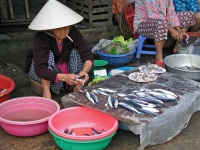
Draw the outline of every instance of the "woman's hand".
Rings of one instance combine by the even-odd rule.
[[[58,73],[57,76],[59,81],[65,82],[70,85],[75,85],[80,83],[76,80],[79,76],[74,74],[64,74]]]
[[[84,83],[88,81],[89,79],[89,75],[85,72],[81,71],[79,74],[79,77],[85,77],[82,79]]]
[[[174,39],[179,41],[184,39],[188,40],[189,39],[189,35],[187,33],[180,30],[179,31],[171,27],[170,26],[169,30],[171,34],[171,35]]]
[[[171,34],[172,37],[176,40],[182,40],[183,38],[179,31],[178,31],[175,29],[171,27],[169,30]]]

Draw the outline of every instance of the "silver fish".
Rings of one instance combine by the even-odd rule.
[[[119,101],[118,105],[123,108],[132,112],[134,112],[138,114],[145,114],[139,111],[133,107],[132,106],[132,105],[126,103],[120,102]]]
[[[104,92],[113,93],[117,92],[117,91],[106,88],[97,88],[100,90]]]
[[[103,91],[102,91],[98,89],[95,90],[99,93],[98,94],[104,95],[107,96],[109,95]]]
[[[139,99],[140,99],[147,102],[155,104],[158,104],[164,107],[166,107],[166,106],[163,101],[157,99],[149,95],[147,96],[140,96]]]
[[[109,95],[108,98],[108,104],[109,104],[111,108],[117,108],[118,104],[118,99],[115,97],[111,95]]]
[[[143,107],[146,107],[153,108],[157,107],[157,105],[150,103],[146,104],[147,105],[143,104],[139,104]]]
[[[96,129],[95,130],[92,126],[92,132],[93,130],[92,135],[97,135],[102,133],[100,132]],[[102,132],[104,130],[103,128]]]
[[[96,94],[99,94],[97,90],[96,89],[92,89],[91,91]]]
[[[151,107],[144,107],[146,106],[142,107],[142,109],[150,111],[155,113],[159,113],[159,110],[155,108]]]
[[[176,101],[176,97],[175,97],[172,95],[159,92],[154,91],[150,91],[152,92],[149,92],[149,94],[157,99],[158,99],[164,102],[175,102]]]
[[[150,111],[146,109],[140,108],[136,108],[139,112],[144,113],[151,116],[156,116],[159,115],[154,112]]]
[[[141,107],[143,106],[132,99],[125,99],[127,100],[123,99],[119,99],[120,102],[122,102],[126,103],[131,104],[135,107],[143,108]]]
[[[179,98],[179,96],[172,92],[167,90],[161,89],[154,89],[154,91],[158,91],[164,93],[171,95],[177,98]]]
[[[98,99],[96,95],[92,92],[90,92],[91,97],[93,98],[95,103],[97,104],[98,103]]]
[[[91,92],[86,92],[86,96],[88,99],[90,101],[94,104],[98,103],[98,100],[95,94]]]
[[[128,96],[128,94],[120,93],[115,94],[119,97],[123,98],[127,96]]]

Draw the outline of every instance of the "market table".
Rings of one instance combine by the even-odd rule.
[[[150,145],[160,144],[166,142],[170,140],[180,133],[182,129],[186,127],[193,113],[200,109],[200,84],[199,82],[184,78],[180,76],[167,72],[158,75],[158,77],[156,81],[145,83],[140,83],[129,80],[128,76],[130,73],[138,71],[138,67],[134,70],[124,72],[89,87],[83,87],[83,89],[79,91],[73,92],[61,98],[63,104],[65,108],[76,104],[87,107],[95,109],[108,114],[114,117],[121,122],[127,127],[135,134],[140,134],[140,142],[141,146],[137,149],[141,150]],[[142,114],[144,115],[134,113],[126,110],[118,106],[116,109],[111,109],[109,105],[105,105],[108,97],[103,95],[98,95],[99,103],[94,105],[87,99],[86,95],[86,91],[90,91],[99,88],[107,88],[117,90],[117,92],[124,93],[128,94],[135,90],[142,88],[148,88],[152,89],[157,88],[161,88],[173,92],[181,98],[176,102],[172,102],[164,103],[169,107],[160,108],[161,113],[157,116],[153,117],[148,115]]]

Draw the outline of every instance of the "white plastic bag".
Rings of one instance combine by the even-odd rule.
[[[97,51],[103,48],[109,44],[112,43],[112,40],[102,39],[98,42],[100,43],[98,43],[93,47],[91,51],[92,51],[93,54],[97,54]]]

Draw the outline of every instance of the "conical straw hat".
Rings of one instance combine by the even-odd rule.
[[[66,6],[56,0],[49,0],[43,7],[36,16],[33,20],[29,26],[29,29],[36,30],[47,30],[59,28],[72,25],[77,23],[84,19],[83,18],[83,17],[78,14]]]

